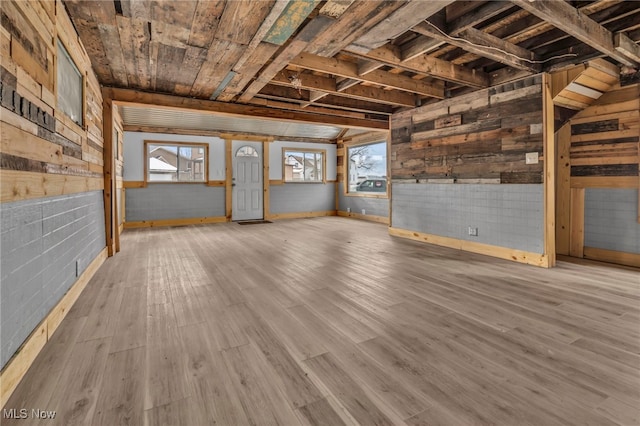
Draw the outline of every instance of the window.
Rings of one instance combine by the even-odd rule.
[[[57,94],[58,108],[70,117],[73,121],[82,126],[83,124],[83,79],[82,75],[70,56],[63,44],[58,39],[57,44]]]
[[[236,157],[257,157],[259,156],[257,152],[253,147],[249,146],[244,146],[240,148],[239,148],[237,152],[236,153]]]
[[[207,172],[208,168],[208,144],[204,143],[166,143],[150,141],[145,141],[146,163],[146,182],[206,182],[208,178]]]
[[[352,194],[369,195],[387,195],[387,142],[377,142],[372,144],[359,145],[347,147],[347,173],[348,179],[347,192]]]
[[[283,149],[283,170],[284,182],[324,182],[325,178],[325,150],[297,150]]]

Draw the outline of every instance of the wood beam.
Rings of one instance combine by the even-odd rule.
[[[313,54],[327,57],[331,57],[340,52],[343,48],[351,43],[367,32],[381,21],[387,17],[397,9],[402,6],[405,1],[369,0],[363,1],[353,2],[336,21],[330,28],[310,43],[306,51]]]
[[[337,90],[339,91],[343,91],[349,88],[359,84],[361,83],[361,81],[354,79],[340,77],[336,80],[337,82]]]
[[[617,51],[634,61],[640,64],[640,46],[632,40],[624,33],[620,31],[620,33],[615,34],[614,41],[614,46]]]
[[[335,79],[328,77],[323,77],[304,73],[298,75],[300,82],[302,88],[313,91],[319,91],[324,92],[322,97],[330,94],[369,101],[399,106],[415,107],[415,99],[413,95],[409,93],[397,91],[391,91],[368,86],[355,86],[345,89],[341,92],[336,89],[336,83]],[[286,76],[280,73],[274,77],[271,83],[274,84],[294,87],[292,81]],[[312,103],[322,98],[320,97],[314,98],[312,93],[309,100]]]
[[[385,65],[381,63],[376,61],[366,60],[360,60],[358,63],[358,73],[361,75],[365,75],[384,66]]]
[[[392,113],[392,107],[381,103],[358,99],[344,97],[331,95],[328,95],[320,101],[316,101],[315,105],[321,105],[330,108],[346,109],[352,111],[357,111],[374,114],[387,113]],[[299,90],[289,87],[268,84],[256,96],[296,103],[303,105],[310,101],[311,92],[306,89]]]
[[[235,136],[250,136],[258,138],[263,138],[267,136],[290,141],[321,143],[333,143],[334,139],[299,137],[294,137],[282,135],[269,135],[247,132],[238,133],[226,131],[212,130],[200,130],[186,129],[171,127],[142,126],[136,125],[127,125],[122,127],[124,131],[150,133],[161,133],[181,135],[186,135],[203,136],[224,138],[230,135]]]
[[[398,9],[375,26],[349,46],[350,50],[364,53],[384,45],[397,37],[419,23],[435,14],[453,2],[453,0],[431,0],[427,2],[423,1],[415,0],[410,2]]]
[[[525,10],[551,24],[561,30],[625,65],[632,66],[639,66],[638,62],[628,57],[622,52],[615,49],[613,34],[607,29],[586,15],[586,14],[563,1],[550,1],[510,0],[515,4]]]
[[[444,44],[442,41],[420,35],[419,34],[416,38],[400,46],[400,57],[401,61],[405,61],[409,60],[436,49]]]
[[[363,60],[358,63],[358,72],[360,75],[364,75],[374,70],[381,68],[384,65],[375,61]],[[343,92],[344,90],[359,84],[361,82],[357,80],[348,79],[343,81],[337,89],[338,92]],[[328,95],[328,92],[323,94],[318,94],[318,97],[314,98],[310,98],[310,102],[302,105],[305,107],[309,105],[313,102],[317,101]]]
[[[488,58],[512,67],[536,73],[541,70],[541,64],[532,62],[537,59],[534,53],[504,40],[471,27],[459,32],[455,37],[448,35],[434,25],[428,22],[424,22],[415,26],[412,31],[461,48],[468,52],[484,57]]]
[[[295,1],[289,2],[278,18],[273,24],[265,36],[262,41],[278,45],[283,45],[306,19],[320,1],[318,0],[312,0],[308,1]]]
[[[249,86],[237,100],[245,103],[258,93],[264,86],[270,82],[275,75],[288,65],[291,60],[304,50],[310,41],[333,23],[333,19],[322,15],[318,15],[307,24],[296,36],[271,62]]]
[[[444,98],[444,86],[435,82],[427,82],[419,80],[415,80],[407,76],[399,75],[377,70],[363,76],[358,73],[358,68],[357,64],[333,58],[327,58],[303,52],[290,62],[293,65],[312,70],[340,76],[348,78],[372,83],[401,90],[438,98]]]
[[[481,88],[487,87],[489,82],[488,75],[481,71],[474,70],[433,57],[422,55],[413,59],[405,61],[401,59],[396,51],[388,46],[383,46],[363,54],[353,51],[348,51],[356,56],[374,60],[408,71],[435,77],[440,79],[467,86]]]
[[[330,101],[335,101],[330,96],[326,96],[324,99],[313,104],[316,108],[331,109],[337,114],[343,112],[360,115],[365,119],[372,119],[382,121],[386,121],[392,113],[392,108],[389,106],[387,112],[379,111],[368,109],[364,106],[356,104],[352,106],[344,105],[329,104]],[[277,106],[285,110],[298,111],[306,111],[311,107],[304,107],[308,102],[302,103],[293,99],[275,94],[269,94],[272,86],[266,86],[250,103],[254,105],[262,105]],[[340,101],[351,101],[353,104],[353,100],[341,98]],[[304,98],[308,99],[308,95]]]
[[[447,25],[447,30],[448,34],[455,36],[459,34],[463,31],[473,27],[513,7],[513,4],[505,1],[490,1],[474,10],[455,19]]]
[[[290,2],[290,0],[277,0],[266,18],[240,57],[236,62],[232,69],[232,71],[239,74],[247,60],[252,56],[258,46],[259,45]],[[213,93],[220,92],[226,88],[224,87],[218,88]],[[212,100],[216,100],[217,96],[212,98]]]
[[[111,99],[120,104],[155,106],[181,110],[192,110],[209,113],[232,116],[247,116],[271,120],[315,123],[371,129],[388,129],[388,122],[370,119],[356,119],[348,117],[328,115],[310,112],[288,111],[265,107],[236,104],[168,95],[164,94],[143,92],[129,89],[106,87],[103,91],[103,97]]]

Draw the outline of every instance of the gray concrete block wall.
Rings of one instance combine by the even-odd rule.
[[[46,316],[75,282],[79,276],[106,245],[105,238],[103,191],[90,192],[0,204],[0,219],[2,223],[0,238],[0,311],[0,363],[3,367],[33,330]]]
[[[543,186],[538,184],[493,185],[485,184],[414,184],[394,183],[392,202],[392,227],[431,234],[543,254],[544,250],[543,209]],[[478,229],[478,236],[470,236],[468,230],[470,226]]]
[[[270,185],[270,213],[274,214],[285,213],[332,211],[336,209],[335,202],[335,183],[320,184],[312,183],[286,183],[282,185]]]
[[[631,253],[640,254],[640,225],[637,220],[638,214],[638,189],[588,188],[585,191],[584,246],[589,247]]]
[[[150,184],[145,188],[128,188],[125,193],[125,217],[127,222],[173,219],[180,219],[204,217],[220,217],[226,215],[225,206],[225,197],[226,189],[221,187],[210,187],[203,184],[158,184]]]
[[[374,198],[351,196],[345,195],[343,189],[343,183],[339,183],[338,186],[339,193],[338,206],[339,211],[347,212],[350,207],[351,212],[360,214],[364,208],[366,215],[373,215],[383,217],[389,217],[389,198]]]

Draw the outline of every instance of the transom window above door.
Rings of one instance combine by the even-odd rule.
[[[244,147],[239,148],[236,153],[236,157],[259,157],[258,153],[255,148],[254,148],[250,146],[242,146]]]

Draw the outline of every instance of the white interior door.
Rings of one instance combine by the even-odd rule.
[[[263,182],[262,149],[262,142],[233,141],[232,146],[233,159],[232,214],[232,220],[252,220],[263,219],[263,195],[264,191]]]

